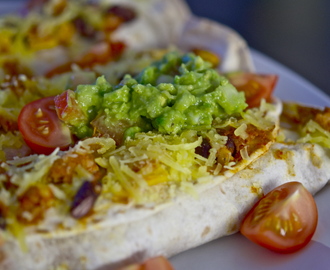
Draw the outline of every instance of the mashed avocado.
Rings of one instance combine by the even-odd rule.
[[[206,130],[211,128],[214,121],[218,122],[242,111],[247,107],[243,93],[236,90],[225,77],[221,76],[217,71],[211,68],[211,64],[192,54],[181,55],[175,51],[165,55],[163,59],[146,68],[135,77],[127,74],[119,85],[113,86],[108,83],[102,75],[97,79],[95,85],[79,85],[75,92],[75,97],[80,108],[87,117],[84,121],[69,123],[72,127],[73,132],[80,138],[96,135],[109,135],[119,142],[125,137],[132,136],[137,132],[155,130],[164,134],[177,134],[185,130]]]

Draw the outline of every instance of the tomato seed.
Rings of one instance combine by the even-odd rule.
[[[48,135],[49,133],[49,127],[45,127],[42,131],[41,133],[44,135]]]
[[[37,118],[41,118],[43,115],[42,109],[40,108],[38,108],[37,113],[36,111],[35,115]]]

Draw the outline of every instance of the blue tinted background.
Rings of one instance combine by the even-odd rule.
[[[227,25],[239,32],[248,42],[249,46],[267,55],[290,68],[330,95],[330,0],[186,0],[192,11],[195,15],[209,18]]]

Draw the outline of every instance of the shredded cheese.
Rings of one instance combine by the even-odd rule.
[[[321,127],[318,123],[313,120],[309,120],[302,130],[303,136],[298,141],[298,142],[305,143],[309,142],[312,143],[316,143],[328,148],[330,148],[330,132]]]
[[[242,123],[239,127],[235,129],[234,134],[237,136],[241,137],[243,139],[247,139],[249,135],[248,135],[246,131],[247,127],[247,124],[246,123]]]
[[[244,160],[249,160],[250,158],[248,152],[248,146],[243,146],[245,147],[241,149],[240,152],[243,159]]]

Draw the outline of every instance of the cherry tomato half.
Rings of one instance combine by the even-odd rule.
[[[166,258],[162,256],[158,256],[150,259],[141,264],[135,264],[127,266],[123,268],[118,269],[120,270],[174,270],[174,269],[170,263]]]
[[[312,237],[316,229],[318,220],[318,213],[316,204],[313,197],[305,187],[300,182],[288,182],[276,188],[267,194],[260,200],[255,205],[249,212],[243,221],[241,228],[241,233],[252,241],[271,250],[282,253],[290,253],[299,250],[308,244]]]
[[[269,102],[271,101],[271,97],[278,79],[278,75],[259,74],[239,72],[237,73],[228,74],[227,76],[230,82],[235,86],[238,91],[242,91],[245,93],[246,101],[250,108],[259,106],[262,99],[264,99]]]
[[[23,107],[18,118],[18,127],[27,145],[35,152],[39,154],[50,154],[54,149],[58,147],[63,150],[68,148],[72,142],[71,134],[69,128],[62,123],[57,116],[55,108],[54,97],[47,97],[32,102]]]

